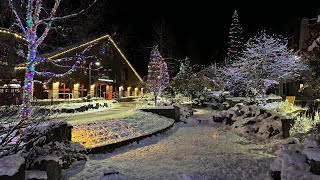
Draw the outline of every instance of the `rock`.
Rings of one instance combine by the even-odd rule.
[[[218,115],[214,115],[213,117],[213,121],[216,122],[221,122],[219,123],[223,122],[224,118],[222,116]]]
[[[71,141],[71,136],[72,126],[69,124],[65,122],[58,122],[60,123],[53,124],[50,128],[50,132],[46,133],[46,143],[54,142],[57,141],[61,142],[62,141]]]
[[[235,121],[232,119],[233,115],[234,114],[229,114],[231,115],[224,118],[226,122],[226,125],[232,125]]]
[[[47,173],[48,180],[60,180],[61,178],[61,167],[59,162],[59,158],[55,157],[57,156],[50,155],[52,156],[49,155],[45,156],[41,156],[35,159],[33,163],[33,167],[32,168],[37,170],[44,171]]]
[[[25,171],[25,180],[46,180],[48,179],[47,174],[45,171],[31,170],[27,170],[29,171]]]
[[[234,111],[235,115],[238,117],[243,115],[245,113],[243,111],[237,110],[238,111]]]
[[[16,154],[14,155],[10,155],[0,158],[0,180],[21,180],[25,179],[25,160],[20,154]]]
[[[257,123],[255,120],[251,120],[247,121],[244,125],[251,125]]]
[[[292,119],[281,119],[282,125],[282,137],[285,138],[289,137],[290,135],[290,130],[291,128],[294,124],[294,120]]]
[[[126,176],[122,174],[114,167],[110,167],[104,171],[103,175],[99,177],[99,180],[128,180],[130,179]]]
[[[268,138],[269,138],[276,135],[280,133],[281,132],[277,129],[275,129],[271,126],[272,127],[269,127],[268,131],[269,133]]]
[[[271,175],[274,180],[281,180],[281,172],[279,171],[271,171]]]
[[[310,172],[311,172],[317,175],[320,175],[320,162],[318,161],[316,161],[312,159],[310,161],[310,165],[311,167]]]
[[[260,114],[259,115],[265,114],[266,112],[266,110],[264,109],[260,109]]]

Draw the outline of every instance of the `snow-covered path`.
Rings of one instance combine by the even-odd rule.
[[[73,125],[76,124],[81,124],[103,120],[109,119],[122,118],[127,117],[134,114],[134,108],[137,106],[138,102],[121,102],[123,103],[118,103],[115,105],[113,106],[116,106],[102,111],[94,112],[96,111],[92,111],[92,113],[82,114],[72,114],[66,118],[66,121],[71,124]]]
[[[191,176],[191,179],[201,179],[224,180],[259,180],[264,179],[270,164],[274,158],[270,155],[265,153],[269,148],[267,144],[263,145],[257,145],[229,131],[225,131],[213,124],[210,125],[198,124],[196,119],[187,124],[178,124],[170,131],[160,137],[154,137],[144,141],[139,144],[118,151],[114,153],[101,155],[92,155],[87,162],[80,162],[72,168],[64,172],[64,178],[76,180],[81,179],[98,179],[109,166],[115,166],[119,172],[125,175],[130,179],[156,180],[160,179],[167,180],[187,179]],[[197,118],[201,117],[196,115],[194,116]]]

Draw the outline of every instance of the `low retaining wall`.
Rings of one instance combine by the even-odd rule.
[[[154,135],[156,136],[157,135],[164,132],[168,131],[174,124],[173,122],[171,125],[165,128],[152,133],[137,137],[130,139],[125,140],[120,142],[115,143],[106,145],[93,148],[91,148],[87,149],[87,152],[91,154],[106,153],[110,153],[117,149],[135,142],[140,143],[138,142],[146,138],[151,137]]]
[[[117,98],[116,100],[119,102],[130,102],[135,101],[133,100],[141,97],[124,97],[122,98]]]
[[[176,106],[172,106],[172,108],[161,108],[157,109],[157,107],[147,108],[141,108],[140,110],[147,112],[149,112],[157,114],[161,116],[168,117],[166,118],[171,118],[175,120],[175,122],[179,122],[180,120],[180,108]]]

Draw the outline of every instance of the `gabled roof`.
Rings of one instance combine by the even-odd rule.
[[[128,65],[132,70],[141,82],[143,81],[139,74],[136,71],[128,60],[125,56],[120,49],[113,40],[110,35],[105,35],[103,36],[88,42],[82,44],[65,50],[61,52],[55,54],[49,57],[49,59],[53,59],[57,58],[62,55],[73,51],[82,47],[85,47],[93,43],[95,43],[102,40],[109,40],[111,43],[119,53],[126,62]]]

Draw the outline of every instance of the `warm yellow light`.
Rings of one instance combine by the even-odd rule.
[[[14,67],[14,70],[25,70],[26,68],[27,67],[17,66],[19,67]]]
[[[26,41],[26,39],[20,35],[20,34],[9,31],[4,29],[0,29],[0,33],[2,33],[12,35],[19,39]]]
[[[300,84],[300,88],[301,90],[304,86],[304,84]]]

